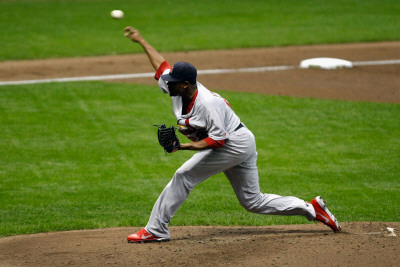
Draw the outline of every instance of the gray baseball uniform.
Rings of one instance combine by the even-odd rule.
[[[242,123],[230,106],[228,102],[218,95],[210,91],[197,81],[197,91],[189,107],[186,111],[182,109],[182,100],[180,96],[172,96],[173,111],[179,124],[184,124],[193,131],[185,132],[191,140],[204,138],[204,135],[196,135],[196,133],[202,132],[207,134],[206,141],[211,143],[215,142],[222,145],[213,146],[209,149],[199,151],[178,169],[155,203],[148,222],[145,228],[148,232],[158,237],[169,238],[170,234],[168,225],[172,217],[188,196],[191,190],[197,185],[208,178],[219,173],[223,172],[229,180],[241,205],[248,211],[262,214],[283,215],[302,215],[311,221],[317,217],[314,208],[305,201],[293,196],[281,196],[273,194],[264,194],[260,192],[255,138],[251,131]],[[169,73],[171,68],[169,64],[164,62],[160,67],[156,74],[160,87],[164,93],[168,93],[168,88],[165,81],[161,78],[162,74]]]

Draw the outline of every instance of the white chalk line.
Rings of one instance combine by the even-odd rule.
[[[352,62],[353,65],[358,66],[364,66],[381,65],[387,65],[396,64],[400,64],[400,59],[395,59],[393,60],[382,60],[372,61],[368,61]]]
[[[108,75],[92,76],[76,77],[55,78],[45,79],[27,80],[13,81],[8,81],[0,82],[0,86],[5,85],[12,85],[35,84],[43,83],[60,82],[90,81],[104,80],[125,79],[146,78],[154,76],[154,71],[150,73],[140,73],[128,74]],[[261,72],[291,70],[301,68],[298,66],[266,66],[264,67],[241,68],[225,69],[217,69],[199,70],[198,74],[204,75],[221,74],[238,73]],[[383,65],[400,64],[400,59],[396,59],[394,60],[363,61],[355,62],[351,62],[355,66],[362,66]]]

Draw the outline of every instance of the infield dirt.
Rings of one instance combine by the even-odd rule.
[[[225,265],[238,266],[397,266],[400,261],[400,240],[398,236],[391,236],[386,227],[395,228],[395,233],[399,234],[400,222],[342,222],[342,233],[335,234],[327,227],[319,224],[287,225],[256,227],[207,227],[203,226],[171,227],[171,241],[162,243],[138,244],[127,244],[126,236],[141,229],[137,227],[46,233],[0,238],[0,266],[7,266],[221,266]],[[328,70],[314,69],[300,69],[254,73],[215,74],[199,76],[199,80],[210,89],[244,91],[277,95],[283,95],[363,101],[400,103],[400,64],[391,65],[357,66],[351,69]],[[178,53],[163,53],[164,57],[171,62],[182,60],[189,61],[199,69],[234,68],[292,65],[296,66],[304,59],[316,57],[332,57],[355,61],[367,61],[400,59],[400,42],[384,42],[382,43],[304,46],[295,47],[243,49],[233,50],[184,52]],[[96,75],[153,72],[145,54],[25,61],[0,62],[0,81],[9,81]],[[155,84],[154,78],[142,78],[117,81],[133,83]]]

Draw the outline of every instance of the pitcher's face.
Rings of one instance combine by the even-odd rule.
[[[184,96],[186,91],[188,88],[188,82],[174,82],[169,81],[167,84],[169,91],[170,96]]]

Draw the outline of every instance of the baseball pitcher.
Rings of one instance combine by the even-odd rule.
[[[131,27],[125,27],[125,36],[142,46],[155,70],[155,77],[162,91],[170,96],[172,101],[172,109],[177,121],[179,131],[192,141],[187,143],[181,143],[176,136],[174,127],[168,128],[164,125],[160,125],[158,129],[159,142],[167,153],[172,153],[181,150],[194,150],[199,151],[176,171],[172,179],[165,188],[154,205],[148,222],[145,228],[127,237],[128,242],[139,243],[168,241],[170,237],[169,223],[174,214],[186,199],[193,188],[201,182],[214,175],[223,172],[230,182],[241,205],[248,211],[262,214],[279,215],[298,215],[303,216],[310,221],[314,220],[322,222],[328,226],[335,232],[339,232],[341,228],[335,217],[327,208],[323,199],[318,196],[309,203],[296,197],[271,194],[264,194],[260,192],[255,137],[235,113],[228,102],[219,95],[209,90],[197,81],[197,70],[192,64],[182,61],[178,62],[172,66],[141,36],[138,30]]]

